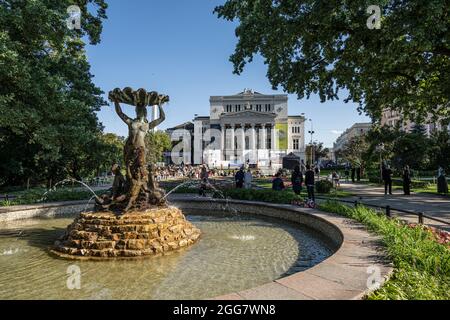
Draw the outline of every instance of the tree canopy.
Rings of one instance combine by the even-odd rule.
[[[450,33],[448,29],[450,24],[450,0],[412,1],[386,0],[371,1],[259,0],[228,0],[225,4],[214,9],[218,16],[231,21],[238,20],[236,34],[238,41],[234,54],[230,57],[236,74],[242,73],[246,64],[260,53],[268,67],[267,76],[274,88],[282,87],[287,93],[296,93],[299,98],[308,97],[312,94],[318,94],[322,101],[338,99],[339,90],[345,89],[348,94],[345,100],[359,103],[359,111],[368,113],[375,119],[380,118],[383,109],[388,108],[401,111],[407,118],[422,119],[429,115],[450,118]],[[369,29],[367,23],[371,15],[366,9],[375,4],[381,8],[381,29]]]
[[[102,128],[95,113],[105,102],[101,97],[102,91],[94,85],[85,53],[83,38],[89,39],[91,44],[99,44],[102,27],[102,20],[106,18],[105,11],[108,5],[102,0],[75,1],[63,0],[56,1],[50,0],[0,0],[0,169],[1,183],[20,184],[27,178],[38,179],[54,179],[68,175],[75,177],[79,175],[80,163],[86,161],[89,153],[95,153]],[[74,4],[79,6],[82,12],[81,19],[81,30],[69,29],[66,21],[68,17],[67,8]]]
[[[172,147],[172,142],[170,136],[166,132],[160,131],[152,131],[147,134],[146,139],[146,143],[148,152],[147,157],[147,161],[151,163],[155,163],[160,162],[164,160],[164,151],[171,151]]]

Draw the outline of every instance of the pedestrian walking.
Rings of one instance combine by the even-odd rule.
[[[281,191],[285,189],[285,186],[283,181],[281,177],[282,177],[282,174],[279,170],[275,176],[274,180],[272,182],[272,190],[277,191]]]
[[[315,202],[315,196],[314,192],[315,184],[315,174],[310,165],[308,164],[306,167],[307,170],[305,174],[305,183],[307,190],[308,196],[308,200],[311,201]]]
[[[292,187],[295,194],[300,195],[302,190],[303,179],[303,175],[302,173],[299,165],[297,165],[294,169],[291,178]]]
[[[317,177],[318,182],[320,179],[320,166],[317,164],[314,169],[315,174]]]
[[[335,171],[332,173],[332,177],[333,183],[335,188],[340,187],[340,178],[339,174]]]
[[[382,177],[384,182],[385,190],[385,195],[389,194],[392,195],[392,171],[389,166],[383,166],[382,171]]]
[[[250,169],[248,169],[244,176],[244,179],[245,189],[251,189],[252,187],[252,182],[253,178],[252,173]]]
[[[244,182],[245,176],[243,167],[242,166],[238,172],[237,172],[235,176],[236,188],[241,189],[243,188],[244,184]]]
[[[446,175],[444,169],[440,166],[439,165],[438,172],[438,177],[437,181],[438,193],[445,194],[449,193],[448,192],[448,181],[447,183]]]
[[[408,165],[405,165],[403,172],[402,179],[403,177],[403,185],[404,195],[410,195],[411,187],[411,174],[410,169]]]

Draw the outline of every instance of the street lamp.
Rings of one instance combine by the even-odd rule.
[[[312,119],[309,119],[309,120],[311,124],[311,130],[307,132],[311,135],[310,145],[311,153],[311,165],[313,165],[314,161],[314,149],[313,140],[313,136],[315,133],[314,129],[313,128],[313,123]]]
[[[380,143],[377,147],[377,148],[379,152],[380,168],[380,184],[383,180],[383,161],[382,156],[384,149],[385,151],[385,147],[384,143]]]

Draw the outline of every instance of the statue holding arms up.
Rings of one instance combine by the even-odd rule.
[[[148,92],[144,89],[140,89],[136,91],[128,87],[122,90],[117,88],[109,93],[109,98],[114,104],[116,112],[120,118],[128,127],[128,137],[124,149],[124,161],[126,170],[125,197],[115,194],[112,198],[111,204],[107,206],[107,209],[124,206],[124,212],[134,209],[144,209],[152,205],[164,205],[164,194],[161,193],[161,189],[157,188],[153,181],[149,181],[149,172],[147,168],[146,148],[145,139],[146,135],[165,120],[165,114],[162,105],[170,100],[167,95],[161,95],[156,92]],[[147,106],[158,106],[160,117],[153,121],[149,122],[147,118]],[[126,115],[122,110],[120,103],[128,104],[135,106],[136,117],[134,119]],[[114,202],[115,199],[122,200],[120,204]]]

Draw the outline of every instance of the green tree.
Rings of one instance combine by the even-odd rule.
[[[344,160],[352,164],[353,167],[357,167],[366,168],[366,160],[364,156],[367,151],[369,147],[369,142],[368,144],[365,134],[360,136],[356,136],[350,139],[344,146],[343,150],[341,151],[341,155]]]
[[[166,133],[162,131],[155,131],[149,133],[146,138],[147,150],[148,150],[147,159],[148,163],[153,163],[160,162],[164,160],[163,156],[165,151],[170,151],[172,147],[171,137]]]
[[[367,163],[375,162],[377,163],[381,160],[383,161],[389,159],[393,156],[393,150],[394,144],[397,138],[402,134],[398,126],[393,128],[389,126],[380,126],[374,125],[371,129],[366,135],[366,140],[368,144],[368,148],[366,154],[365,152],[364,157]]]
[[[339,91],[345,89],[349,92],[346,101],[352,100],[360,105],[359,110],[367,112],[375,119],[380,118],[382,110],[387,107],[401,111],[403,115],[419,119],[424,118],[429,113],[449,117],[450,85],[450,0],[419,1],[373,0],[350,1],[278,0],[228,0],[224,5],[218,6],[215,10],[219,17],[238,23],[236,34],[239,40],[234,53],[230,58],[236,74],[242,73],[245,65],[260,53],[268,67],[267,77],[275,89],[282,87],[287,93],[296,93],[299,98],[308,97],[312,94],[318,94],[322,101],[337,99]],[[367,25],[370,15],[367,11],[368,7],[375,4],[380,6],[382,13],[381,28],[370,30]]]
[[[0,0],[0,115],[0,174],[3,184],[20,184],[30,177],[35,180],[45,179],[53,182],[68,175],[79,176],[83,160],[87,158],[102,130],[95,113],[105,103],[101,97],[102,91],[94,85],[87,60],[82,37],[88,38],[91,44],[99,44],[102,27],[102,20],[106,18],[105,11],[108,5],[102,0],[56,0]],[[80,30],[70,30],[67,26],[67,7],[77,4],[82,10]]]
[[[326,148],[323,147],[323,142],[316,142],[312,145],[314,145],[314,158],[315,160],[319,160],[326,157],[330,151],[330,149]],[[311,155],[311,151],[309,150],[310,146],[307,146],[307,148]]]
[[[89,176],[98,176],[104,172],[109,172],[112,165],[116,163],[122,165],[123,165],[123,151],[125,142],[125,138],[116,135],[112,133],[107,133],[105,134],[98,134],[92,138],[89,148],[90,152],[86,153],[82,153],[82,157],[79,161],[80,167],[79,173],[84,177]],[[78,178],[72,173],[71,176]]]
[[[422,170],[429,168],[430,162],[430,146],[431,148],[430,140],[422,131],[418,130],[410,133],[401,132],[395,141],[392,149],[393,153],[392,162],[395,168],[399,171],[406,165],[409,165],[411,169]]]
[[[450,134],[448,130],[441,130],[433,133],[431,137],[430,160],[430,169],[436,170],[440,165],[447,171],[445,172],[450,172]]]

